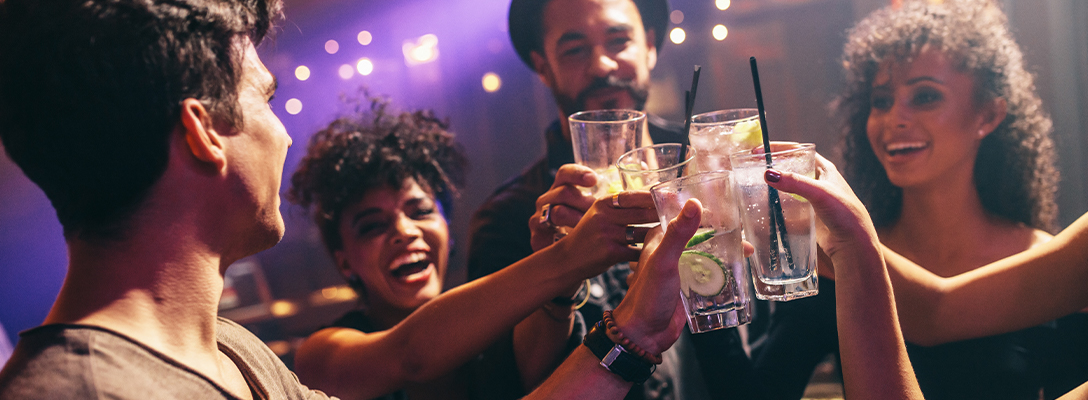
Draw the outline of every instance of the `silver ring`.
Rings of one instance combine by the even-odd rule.
[[[615,193],[612,197],[612,204],[613,208],[621,208],[619,200],[619,193]]]
[[[631,226],[627,226],[625,230],[625,238],[628,245],[633,245],[637,243],[635,236],[635,227]]]
[[[544,225],[550,229],[556,229],[556,225],[551,220],[551,204],[544,204],[541,211],[540,224]]]

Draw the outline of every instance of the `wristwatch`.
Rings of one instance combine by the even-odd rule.
[[[606,335],[603,322],[599,321],[584,337],[583,344],[596,356],[601,359],[600,365],[629,382],[640,384],[646,381],[656,369],[655,365],[629,352],[619,344],[615,343]]]

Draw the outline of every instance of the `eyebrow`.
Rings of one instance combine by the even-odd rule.
[[[622,24],[610,27],[607,31],[608,34],[620,33],[624,33],[629,32],[633,30],[632,26],[628,24]]]
[[[557,46],[560,46],[568,42],[576,41],[585,39],[587,37],[583,34],[578,32],[567,32],[562,35],[557,41]]]
[[[350,225],[354,227],[358,222],[360,220],[366,217],[373,215],[382,213],[384,210],[378,207],[373,207],[362,210],[352,216]],[[426,196],[417,196],[419,197],[414,197],[407,200],[404,205],[411,206],[416,206],[430,199]]]
[[[923,76],[919,77],[913,78],[906,82],[905,84],[912,85],[919,82],[926,81],[934,82],[940,84],[944,84],[944,82],[940,80],[930,76]]]

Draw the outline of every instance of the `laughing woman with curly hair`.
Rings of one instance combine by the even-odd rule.
[[[1057,213],[1055,198],[1058,179],[1050,119],[1045,112],[1002,11],[991,0],[954,0],[939,4],[917,1],[873,13],[852,30],[843,53],[848,85],[836,105],[846,138],[845,175],[869,210],[883,246],[941,277],[955,276],[1050,241]],[[1062,343],[1063,329],[1054,330],[1054,324],[1080,323],[1075,316],[1042,326],[1004,334],[955,342],[931,340],[908,322],[903,327],[909,354],[923,392],[930,398],[984,398],[1036,399],[1044,386],[1062,393],[1071,387],[1060,378],[1077,370],[1050,368],[1062,358],[1060,345],[1084,346],[1084,342]]]

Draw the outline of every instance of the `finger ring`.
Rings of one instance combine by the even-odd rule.
[[[635,227],[631,226],[627,226],[625,230],[625,238],[628,245],[633,245],[637,243],[635,236]]]
[[[619,201],[619,193],[615,193],[612,197],[612,204],[613,208],[621,208]]]
[[[544,204],[541,211],[540,223],[553,230],[557,227],[551,220],[551,204]]]

